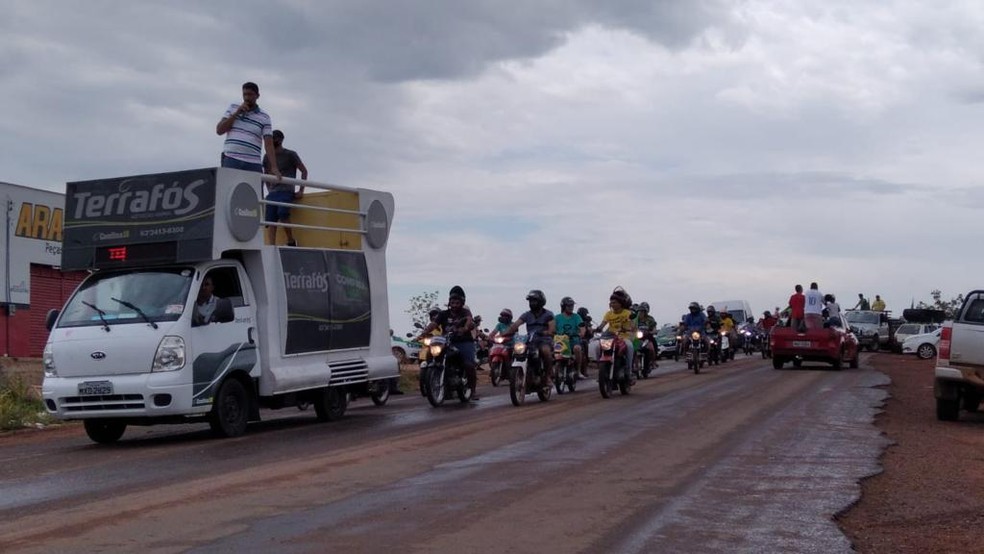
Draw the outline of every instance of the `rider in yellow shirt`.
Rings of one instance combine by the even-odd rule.
[[[621,287],[617,287],[610,297],[610,310],[605,314],[599,330],[606,329],[616,334],[626,342],[627,367],[632,368],[633,350],[633,341],[635,337],[636,327],[629,309],[632,304],[630,296]]]

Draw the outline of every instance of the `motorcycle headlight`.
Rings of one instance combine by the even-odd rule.
[[[700,339],[700,333],[695,331],[691,334],[691,338],[694,340],[696,340]]]
[[[681,335],[677,335],[676,338],[677,342],[678,341],[682,340],[682,336]]]
[[[727,331],[721,331],[721,336],[726,336],[728,334]]]
[[[54,361],[52,349],[49,342],[45,347],[43,353],[43,359],[42,359],[44,374],[45,377],[57,377],[57,372]]]
[[[522,342],[517,342],[514,346],[514,352],[517,354],[521,354],[525,353],[526,349],[526,344]]]
[[[443,347],[440,345],[434,345],[429,347],[430,354],[435,357],[439,356],[441,354]]]
[[[497,344],[503,344],[505,341],[504,337],[498,336],[496,338],[495,336],[494,342]]]
[[[431,337],[425,337],[423,341],[423,343],[425,346],[429,346],[431,342]]]
[[[637,331],[636,336],[638,339],[642,339],[644,335],[645,334],[641,331]]]
[[[608,350],[612,348],[613,347],[614,339],[602,339],[600,342],[600,347],[604,350]]]
[[[185,344],[183,339],[178,336],[165,336],[161,341],[155,355],[152,367],[153,372],[175,371],[184,367],[185,363]]]

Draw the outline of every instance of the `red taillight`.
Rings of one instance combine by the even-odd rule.
[[[944,326],[941,331],[938,353],[938,361],[943,361],[948,362],[950,357],[951,344],[952,328],[948,326]]]

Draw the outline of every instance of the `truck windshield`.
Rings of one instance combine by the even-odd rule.
[[[182,267],[135,271],[101,272],[92,276],[79,288],[66,305],[58,322],[58,327],[107,326],[125,323],[142,323],[174,321],[180,318],[183,313],[194,270]]]
[[[879,314],[874,312],[852,311],[848,311],[846,314],[846,318],[849,323],[858,324],[867,324],[880,325],[880,318]]]

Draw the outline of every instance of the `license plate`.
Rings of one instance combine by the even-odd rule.
[[[812,345],[811,341],[793,341],[792,343],[793,347],[802,348],[810,348]]]
[[[78,391],[80,396],[96,396],[113,395],[113,384],[109,381],[97,381],[95,382],[83,382],[78,385]]]

